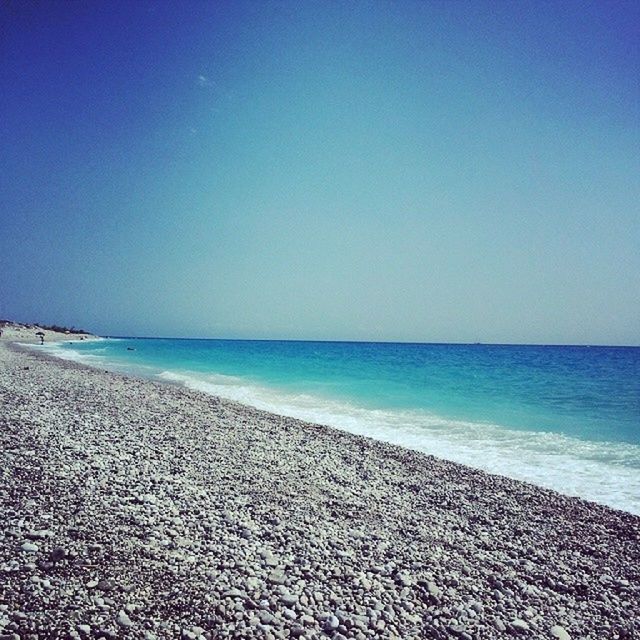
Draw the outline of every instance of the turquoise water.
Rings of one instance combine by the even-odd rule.
[[[99,366],[177,383],[275,412],[325,424],[403,445],[493,472],[521,479],[640,514],[640,348],[610,347],[572,347],[322,342],[147,339],[110,339],[93,342],[61,344],[46,347],[59,355]]]

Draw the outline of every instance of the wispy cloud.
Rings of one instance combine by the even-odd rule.
[[[212,86],[212,83],[207,76],[201,74],[199,75],[198,75],[196,80],[196,84],[201,87],[208,87]]]

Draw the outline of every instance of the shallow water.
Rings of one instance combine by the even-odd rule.
[[[573,347],[322,342],[147,339],[110,339],[93,342],[48,345],[44,348],[56,355],[106,368],[169,381],[272,411],[410,447],[424,452],[640,514],[640,347]]]

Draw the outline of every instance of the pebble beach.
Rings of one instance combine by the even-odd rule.
[[[473,640],[496,638],[619,639],[640,637],[640,517],[374,440],[272,414],[181,387],[111,373],[60,360],[3,340],[0,352],[0,640],[57,638],[190,639],[236,638],[340,640],[450,638]]]

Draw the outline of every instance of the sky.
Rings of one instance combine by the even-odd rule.
[[[640,4],[636,2],[336,2],[21,2],[10,0],[0,7],[0,318],[72,325],[107,335],[300,339],[640,345]]]

